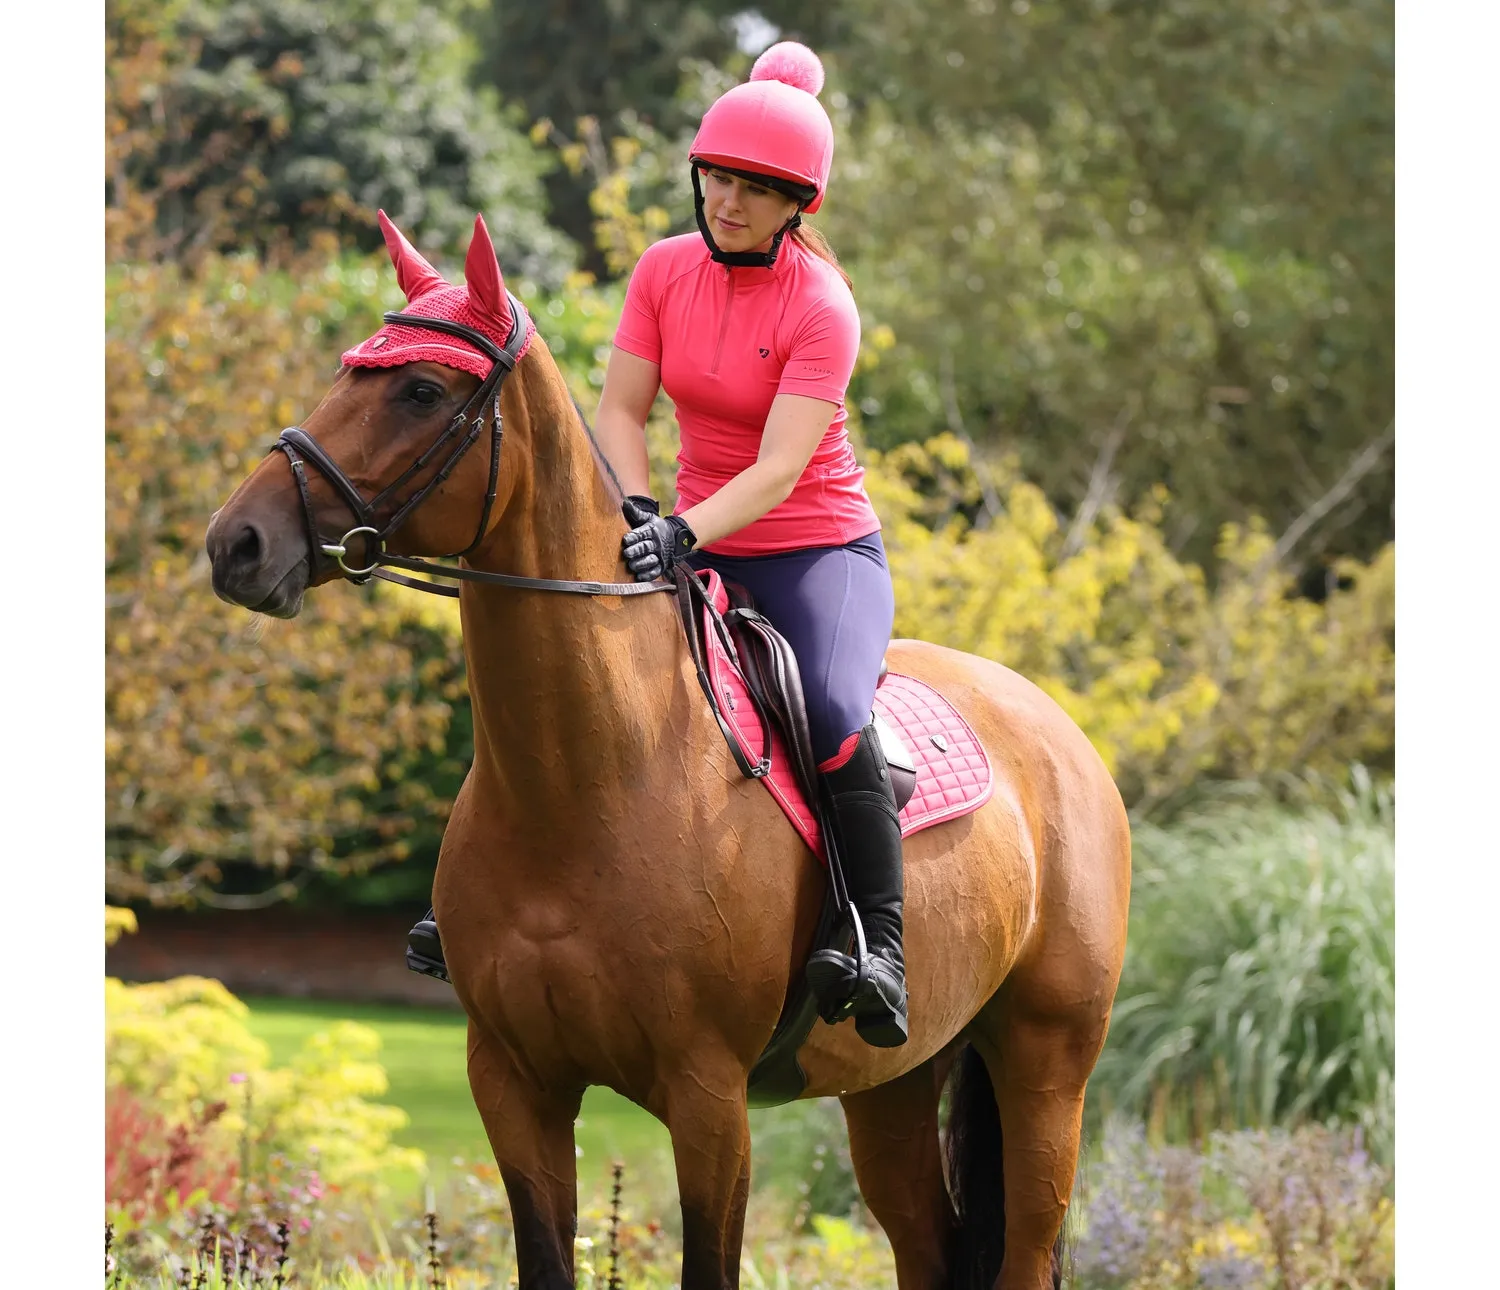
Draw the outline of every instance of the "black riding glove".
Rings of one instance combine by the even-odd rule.
[[[627,495],[622,504],[622,512],[629,525],[633,528],[645,523],[650,516],[660,516],[660,507],[656,499],[647,495]]]
[[[646,582],[666,577],[673,567],[695,548],[697,539],[689,525],[677,515],[663,517],[651,515],[633,528],[622,538],[622,555],[632,575],[639,581]]]

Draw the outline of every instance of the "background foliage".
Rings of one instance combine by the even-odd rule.
[[[271,1067],[267,1047],[246,1028],[247,1007],[214,980],[185,977],[137,986],[105,980],[106,1182],[120,1234],[186,1207],[244,1202],[248,1188],[291,1174],[300,1186],[377,1195],[393,1171],[422,1169],[422,1152],[393,1146],[390,1135],[406,1123],[405,1111],[373,1101],[386,1092],[386,1077],[377,1060],[380,1039],[370,1028],[346,1021],[312,1035],[288,1067]]]
[[[1393,415],[1393,55],[1391,6],[1381,0],[1286,0],[1233,8],[1186,0],[1147,6],[1095,0],[851,3],[850,43],[834,55],[850,103],[828,206],[827,226],[856,276],[862,302],[894,327],[905,359],[865,383],[874,440],[911,439],[913,424],[961,420],[977,441],[1017,451],[1026,474],[1070,510],[1100,486],[1128,504],[1163,483],[1178,500],[1172,546],[1208,562],[1222,523],[1260,515],[1279,533],[1327,493],[1367,448],[1384,445]],[[1388,453],[1362,465],[1365,483],[1328,516],[1301,554],[1372,554],[1390,533],[1391,465]]]
[[[503,109],[496,88],[467,82],[474,49],[454,19],[465,6],[457,0],[344,0],[333,6],[311,0],[108,0],[107,13],[110,161],[105,198],[131,251],[191,259],[208,250],[255,248],[268,252],[330,234],[369,251],[383,245],[373,214],[381,206],[406,230],[448,248],[465,245],[475,209],[483,209],[506,229],[509,261],[528,272],[556,281],[573,261],[573,246],[547,223],[541,177],[552,161],[531,144],[514,109]]]
[[[194,277],[169,262],[117,268],[109,277],[106,352],[109,366],[106,499],[106,845],[110,891],[119,898],[179,899],[213,893],[230,865],[248,863],[270,871],[258,886],[285,897],[296,885],[278,885],[351,858],[360,866],[405,855],[414,834],[433,844],[466,765],[451,758],[445,739],[464,693],[460,647],[454,634],[422,625],[409,603],[360,593],[315,598],[293,628],[234,612],[211,593],[202,541],[206,519],[264,453],[278,425],[293,424],[321,397],[342,345],[321,333],[322,321],[363,334],[378,325],[382,282],[368,266],[333,261],[274,275],[244,257],[209,260]]]

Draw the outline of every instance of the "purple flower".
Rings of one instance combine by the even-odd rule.
[[[1261,1265],[1254,1261],[1237,1255],[1228,1255],[1204,1260],[1198,1267],[1198,1284],[1201,1290],[1255,1290],[1264,1284],[1265,1271]]]

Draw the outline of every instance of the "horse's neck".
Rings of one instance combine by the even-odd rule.
[[[601,791],[637,780],[655,741],[661,736],[680,663],[680,631],[670,596],[602,597],[465,584],[460,601],[474,725],[476,764],[490,791],[524,804],[574,802],[580,790]],[[515,487],[494,536],[471,561],[476,567],[534,577],[619,581],[628,577],[618,556],[625,527],[616,493],[606,482],[586,432],[564,390],[541,374],[523,385],[524,427],[509,439],[519,451],[506,452],[501,469],[516,469]]]

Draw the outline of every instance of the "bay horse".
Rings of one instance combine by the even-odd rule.
[[[512,1206],[520,1284],[526,1290],[572,1290],[577,1197],[573,1126],[586,1085],[606,1085],[652,1113],[669,1130],[682,1206],[682,1290],[736,1288],[750,1175],[746,1077],[773,1031],[791,982],[804,968],[825,894],[825,873],[767,792],[740,774],[697,684],[671,595],[621,595],[622,496],[540,334],[521,350],[524,309],[507,291],[482,218],[467,253],[464,288],[449,287],[391,225],[386,231],[411,308],[435,283],[463,292],[499,355],[488,378],[426,360],[385,367],[345,366],[303,426],[290,429],[212,518],[206,536],[215,591],[227,601],[273,617],[295,617],[308,588],[389,565],[462,550],[466,572],[459,608],[474,724],[474,757],[443,837],[432,897],[454,988],[468,1018],[468,1078]],[[808,1097],[838,1096],[845,1112],[856,1182],[892,1246],[900,1290],[1027,1290],[1060,1285],[1061,1230],[1074,1179],[1086,1082],[1103,1042],[1124,956],[1130,874],[1129,823],[1112,777],[1084,734],[1042,690],[1000,664],[926,642],[894,640],[888,664],[941,690],[978,734],[994,765],[995,793],[977,812],[912,835],[905,848],[905,911],[911,1037],[902,1048],[866,1047],[850,1025],[817,1025],[802,1050]],[[558,594],[544,579],[606,583],[600,594]],[[443,457],[455,426],[489,449]],[[945,1156],[938,1107],[952,1075]]]

